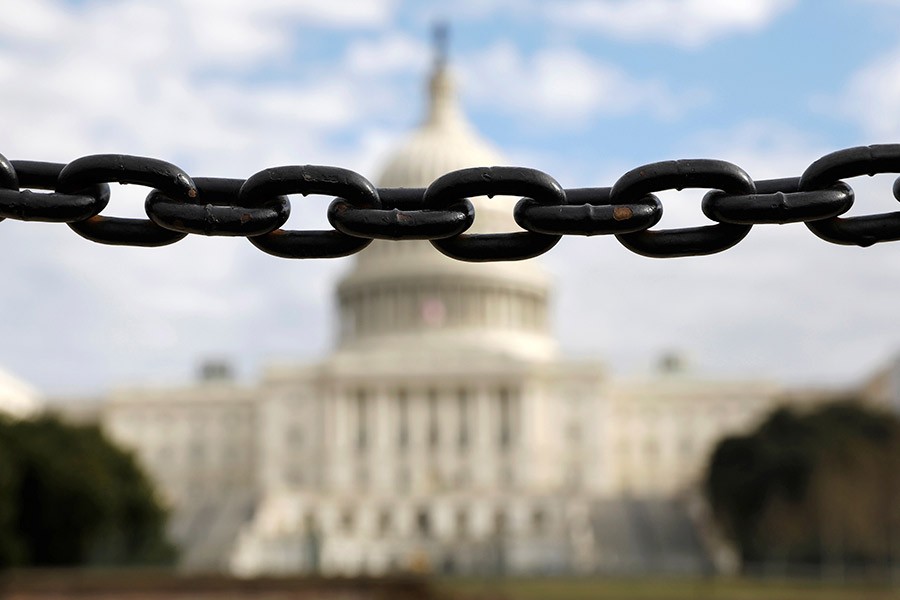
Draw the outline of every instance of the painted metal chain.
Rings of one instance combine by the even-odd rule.
[[[193,178],[176,166],[157,159],[111,154],[86,156],[65,164],[5,159],[0,155],[0,218],[67,223],[79,235],[104,245],[161,246],[175,243],[190,233],[217,236],[243,236],[264,252],[286,258],[331,258],[358,253],[374,239],[428,239],[441,253],[456,259],[476,262],[529,259],[550,250],[564,235],[614,235],[627,249],[650,258],[715,254],[738,244],[756,224],[803,222],[818,237],[832,243],[863,246],[900,239],[900,212],[840,218],[854,203],[854,191],[842,179],[882,173],[900,173],[900,144],[855,147],[831,153],[813,162],[800,177],[755,181],[739,166],[719,160],[697,159],[657,162],[625,172],[612,187],[565,189],[547,173],[520,167],[478,167],[447,173],[425,188],[379,188],[354,171],[330,166],[285,166],[265,169],[246,179]],[[662,216],[663,206],[655,192],[686,188],[709,189],[702,201],[702,211],[716,224],[671,230],[651,230]],[[512,215],[524,232],[465,234],[474,221],[475,208],[468,198],[485,195],[521,195]],[[336,196],[327,211],[333,230],[290,231],[281,229],[290,214],[289,194]],[[136,184],[151,188],[144,205],[149,220],[101,216],[110,198],[109,182]],[[894,198],[900,200],[900,178],[893,185]]]

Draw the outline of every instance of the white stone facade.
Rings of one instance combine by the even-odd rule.
[[[614,494],[673,495],[701,482],[706,463],[716,443],[727,434],[751,430],[778,403],[782,393],[779,387],[768,381],[718,380],[699,378],[687,372],[661,372],[654,375],[630,380],[618,380],[610,384],[607,420],[610,425],[603,437],[606,455],[610,457],[606,474],[608,490]]]
[[[173,507],[182,507],[206,498],[215,498],[225,494],[258,489],[261,482],[259,473],[260,457],[258,447],[260,443],[258,391],[241,388],[230,383],[217,381],[181,388],[153,389],[122,389],[111,394],[101,409],[104,428],[120,445],[135,452],[148,472],[152,474],[165,503]]]

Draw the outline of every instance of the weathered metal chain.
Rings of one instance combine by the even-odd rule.
[[[329,166],[285,166],[266,169],[245,179],[193,178],[178,167],[156,159],[121,155],[89,155],[65,164],[30,161],[10,161],[0,155],[0,218],[67,223],[76,233],[96,243],[156,247],[175,243],[189,234],[244,237],[264,252],[286,258],[320,258],[345,256],[358,252],[375,239],[427,239],[443,254],[464,261],[522,260],[545,253],[565,235],[614,235],[627,249],[650,258],[714,254],[736,245],[757,224],[803,222],[818,237],[835,244],[866,246],[881,242],[900,240],[900,211],[839,219],[854,203],[854,191],[843,179],[882,173],[900,173],[900,144],[854,147],[832,153],[813,162],[800,177],[754,181],[742,168],[724,161],[701,159],[660,162],[642,166],[625,173],[612,187],[565,189],[547,173],[520,167],[479,167],[450,172],[424,188],[378,188],[356,172]],[[662,217],[663,205],[654,193],[687,188],[708,189],[700,207],[713,225],[660,231],[651,229]],[[522,232],[466,234],[476,215],[471,196],[520,195],[512,214]],[[289,194],[337,196],[326,213],[333,230],[289,231],[281,229],[290,215]],[[130,219],[101,216],[110,198],[109,182],[137,184],[151,189],[144,204],[148,219]],[[893,198],[900,200],[900,177],[893,183]]]

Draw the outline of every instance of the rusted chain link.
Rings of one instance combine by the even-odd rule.
[[[721,160],[696,159],[657,162],[630,170],[610,187],[565,189],[547,173],[522,167],[479,167],[450,172],[424,188],[378,188],[356,172],[329,166],[284,166],[265,169],[245,179],[193,178],[175,165],[152,158],[108,154],[82,157],[67,164],[0,159],[0,218],[67,223],[78,234],[100,244],[158,246],[175,243],[189,234],[245,237],[263,252],[286,258],[322,258],[346,256],[362,250],[374,239],[427,239],[442,253],[459,260],[478,262],[527,259],[547,252],[564,235],[613,235],[629,250],[648,257],[676,257],[718,253],[740,242],[754,225],[802,222],[816,235],[831,243],[862,246],[900,239],[900,211],[842,219],[854,202],[854,190],[843,179],[883,173],[900,173],[900,143],[851,148],[831,153],[813,162],[800,177],[756,181],[739,166]],[[664,207],[655,193],[686,188],[707,189],[701,205],[704,214],[715,224],[671,230],[652,230],[662,217]],[[471,196],[521,196],[512,213],[522,232],[468,234],[476,213]],[[290,215],[290,194],[335,196],[326,214],[334,230],[288,231],[281,229]],[[148,219],[125,219],[100,215],[109,202],[111,182],[135,184],[150,188],[144,204]],[[894,198],[900,200],[900,177],[892,187]]]

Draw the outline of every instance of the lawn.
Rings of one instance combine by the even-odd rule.
[[[466,598],[493,600],[683,600],[691,599],[710,600],[900,600],[900,586],[883,584],[843,584],[820,582],[797,582],[759,581],[732,579],[687,579],[671,580],[649,579],[508,579],[477,580],[473,579],[444,579],[437,583],[438,589]]]

